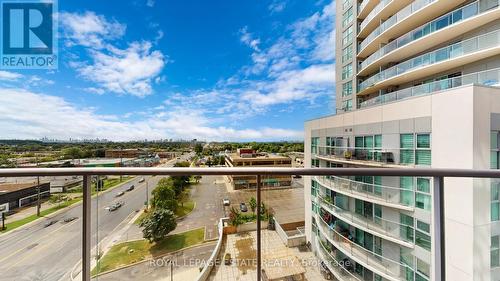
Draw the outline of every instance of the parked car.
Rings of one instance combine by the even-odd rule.
[[[125,192],[121,191],[117,193],[116,193],[115,197],[119,197],[124,195],[124,193]]]
[[[129,186],[126,190],[128,192],[134,190],[135,186],[133,185]]]
[[[298,179],[302,178],[302,176],[300,175],[294,175],[293,178]]]
[[[45,228],[50,226],[58,222],[56,221],[58,220],[53,220],[46,222],[44,225]]]
[[[65,218],[63,221],[64,223],[68,223],[77,219],[79,217],[67,217],[69,218]]]
[[[140,178],[139,181],[139,183],[141,183],[145,181],[145,179],[144,178]]]
[[[240,211],[243,212],[247,212],[248,210],[247,206],[246,205],[243,201],[241,204],[240,202]]]
[[[223,201],[223,205],[225,206],[229,206],[230,204],[230,200],[228,198],[224,198]]]

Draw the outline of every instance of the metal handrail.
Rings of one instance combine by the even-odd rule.
[[[17,177],[40,176],[59,176],[78,175],[82,176],[101,175],[173,175],[177,176],[184,175],[280,175],[327,176],[403,176],[426,177],[460,177],[483,178],[500,178],[500,170],[484,169],[461,169],[439,168],[410,168],[402,166],[397,168],[276,168],[272,167],[254,168],[144,168],[130,167],[110,168],[106,167],[90,168],[10,168],[0,169],[0,177]]]

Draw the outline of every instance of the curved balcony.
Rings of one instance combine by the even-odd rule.
[[[317,176],[313,179],[324,187],[347,196],[373,203],[403,210],[414,211],[413,201],[405,201],[401,195],[402,192],[410,192],[400,188],[384,186],[380,185],[363,183],[340,177],[335,177]]]
[[[399,262],[395,261],[371,251],[361,246],[350,240],[336,230],[336,226],[331,226],[326,223],[321,216],[317,215],[316,216],[317,221],[319,221],[318,226],[320,232],[330,243],[344,254],[359,264],[360,264],[373,272],[389,280],[396,281],[401,281],[406,280],[404,274],[405,270],[408,266]]]
[[[317,236],[316,243],[316,247],[318,251],[320,258],[325,264],[330,271],[338,280],[343,281],[364,281],[365,279],[361,276],[358,275],[344,267],[342,261],[338,261],[331,253],[331,249],[329,249],[323,244],[326,242],[321,241],[319,236]]]
[[[358,18],[362,19],[366,17],[371,10],[378,4],[379,0],[365,0],[359,5],[358,10]]]
[[[373,71],[376,71],[379,66],[417,54],[438,44],[452,39],[458,34],[464,34],[468,32],[500,17],[499,1],[491,3],[491,0],[478,0],[465,6],[450,12],[403,35],[382,47],[372,54],[361,63],[358,75],[365,75]],[[483,5],[487,1],[489,5]]]
[[[388,42],[392,38],[397,37],[437,17],[464,2],[466,0],[416,0],[409,5],[402,9],[382,23],[376,28],[360,43],[358,55],[360,57],[366,57],[375,52],[381,44]]]
[[[344,209],[338,207],[331,203],[328,199],[321,195],[318,196],[320,205],[326,210],[339,219],[357,228],[374,235],[408,248],[413,248],[413,238],[405,235],[400,231],[403,226],[406,229],[411,229],[413,232],[413,227],[384,219],[376,216],[372,218],[365,217]]]
[[[491,32],[456,43],[413,58],[386,69],[370,77],[359,84],[359,89],[358,94],[363,95],[375,92],[391,85],[397,85],[423,78],[428,77],[430,73],[438,73],[495,55],[500,53],[500,30],[496,30]]]
[[[375,29],[382,19],[386,19],[395,13],[403,7],[407,6],[412,0],[382,0],[375,6],[361,23],[360,26],[360,30],[357,37],[364,37],[368,34]]]
[[[446,90],[471,84],[500,87],[500,68],[489,70],[460,76],[427,83],[420,85],[381,95],[358,104],[360,109],[371,107],[419,96],[423,96],[438,93]]]

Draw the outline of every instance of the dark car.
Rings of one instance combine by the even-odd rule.
[[[45,228],[50,226],[58,222],[56,221],[58,220],[53,220],[46,222],[44,225]]]
[[[240,202],[240,211],[243,212],[247,212],[248,210],[247,206],[246,205],[243,201],[241,204]]]
[[[69,218],[65,218],[63,221],[63,223],[67,223],[75,220],[79,217],[67,217]]]
[[[135,186],[133,185],[129,186],[126,190],[128,192],[134,190]]]

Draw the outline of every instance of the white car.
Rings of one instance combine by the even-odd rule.
[[[142,177],[140,180],[139,178],[139,183],[141,183],[145,181],[144,177],[143,179]]]
[[[225,206],[229,206],[230,204],[230,200],[228,198],[224,198],[223,201],[223,205]]]

